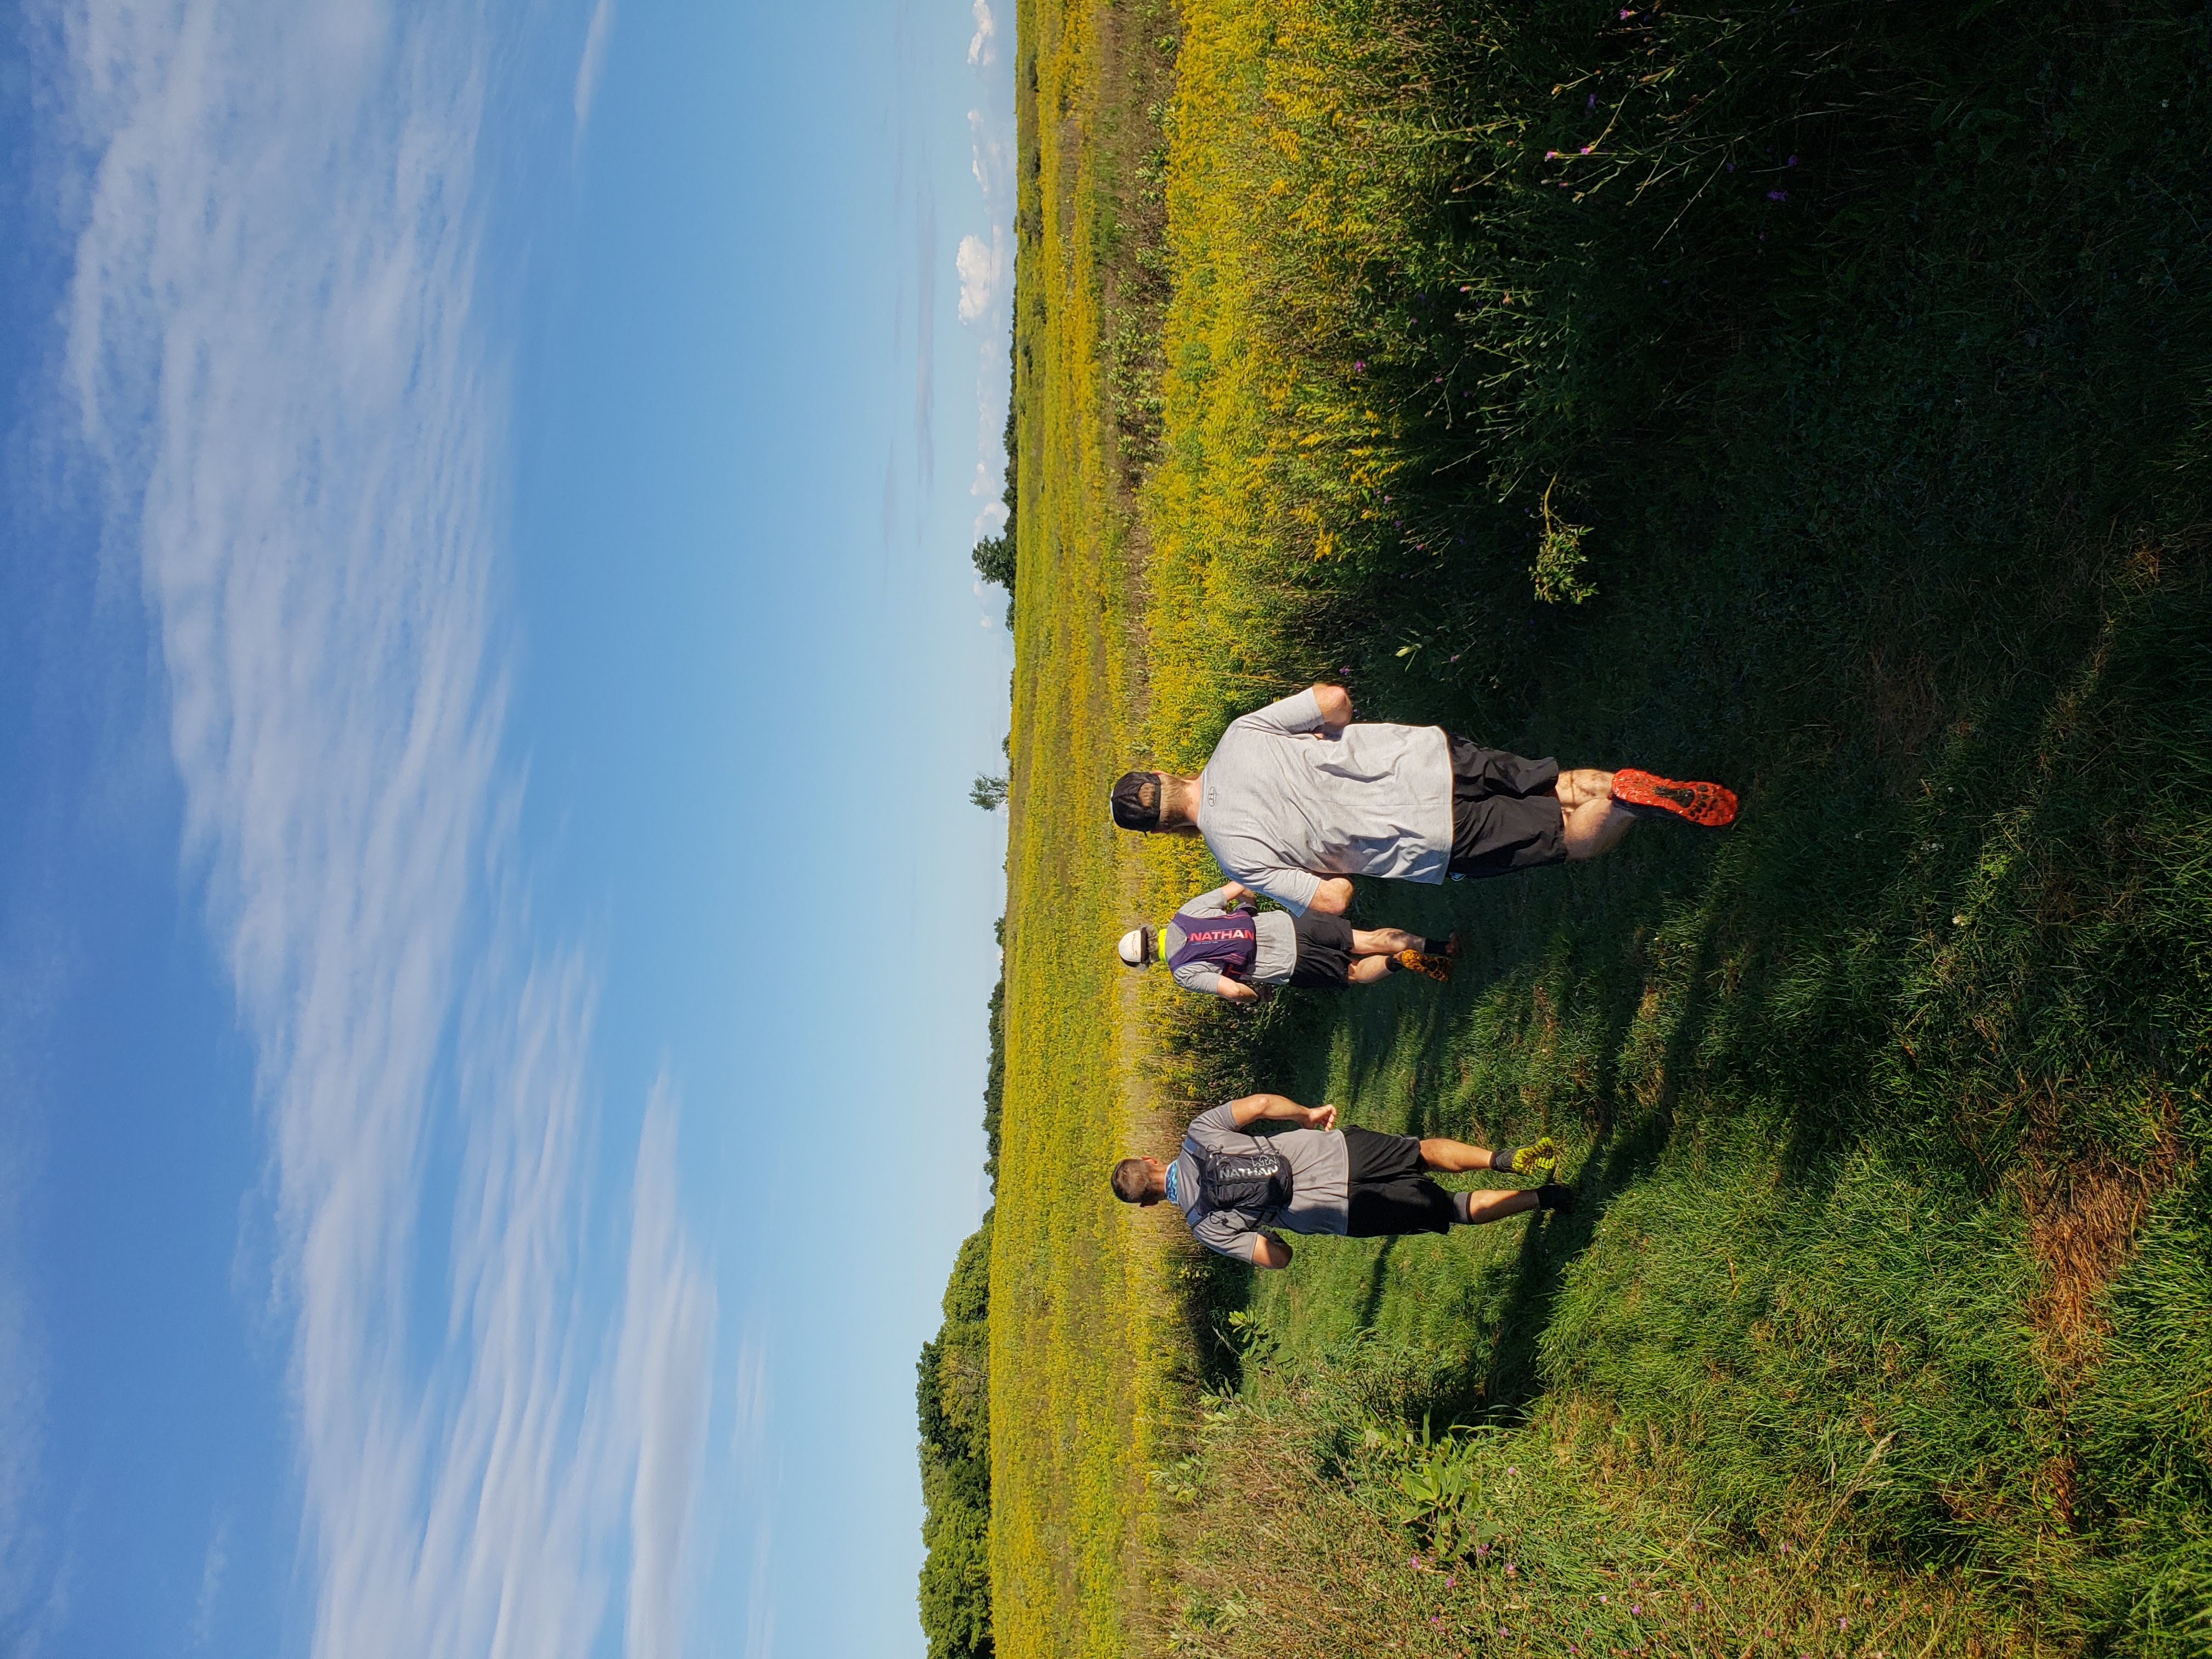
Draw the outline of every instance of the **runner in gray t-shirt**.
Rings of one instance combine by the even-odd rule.
[[[1123,829],[1201,836],[1226,874],[1299,915],[1310,908],[1341,915],[1352,902],[1352,874],[1440,883],[1447,875],[1491,876],[1597,856],[1613,847],[1637,816],[1669,816],[1715,830],[1734,822],[1736,797],[1717,783],[1678,781],[1633,769],[1560,770],[1557,763],[1487,750],[1437,727],[1352,723],[1351,698],[1342,687],[1321,684],[1233,721],[1197,778],[1151,771],[1124,773],[1110,791],[1114,821]]]
[[[1336,1131],[1334,1105],[1310,1109],[1278,1095],[1261,1094],[1234,1100],[1202,1114],[1188,1126],[1181,1151],[1171,1164],[1150,1157],[1124,1158],[1112,1171],[1112,1187],[1122,1201],[1148,1206],[1164,1200],[1176,1203],[1198,1241],[1218,1253],[1268,1269],[1289,1266],[1292,1249],[1276,1231],[1363,1237],[1446,1231],[1454,1224],[1480,1224],[1539,1209],[1570,1211],[1576,1201],[1572,1188],[1549,1182],[1530,1191],[1447,1192],[1429,1177],[1428,1171],[1496,1170],[1551,1174],[1557,1158],[1548,1137],[1531,1146],[1495,1152],[1449,1139],[1382,1134],[1357,1127]],[[1270,1152],[1280,1156],[1290,1197],[1279,1207],[1233,1207],[1209,1202],[1206,1167],[1218,1159]],[[1297,1126],[1265,1137],[1245,1132],[1261,1120]]]
[[[1459,947],[1457,935],[1435,941],[1398,928],[1355,929],[1344,918],[1312,909],[1299,917],[1280,909],[1256,910],[1252,890],[1234,881],[1185,902],[1167,924],[1130,929],[1118,941],[1117,952],[1124,965],[1137,969],[1164,962],[1181,988],[1249,1006],[1264,1002],[1279,985],[1325,989],[1375,983],[1403,968],[1441,982],[1449,979]]]

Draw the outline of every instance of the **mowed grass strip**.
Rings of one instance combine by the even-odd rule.
[[[1111,950],[1139,883],[1136,848],[1113,830],[1103,804],[1128,748],[1136,675],[1128,642],[1131,505],[1105,355],[1124,268],[1133,252],[1131,146],[1143,143],[1141,72],[1118,64],[1114,27],[1146,24],[1148,9],[1023,4],[1018,13],[1019,205],[1014,398],[1020,460],[1006,971],[1006,1064],[991,1290],[992,1576],[997,1651],[1007,1656],[1121,1655],[1145,1620],[1146,1472],[1173,1357],[1157,1314],[1164,1237],[1115,1203],[1103,1177],[1144,1110],[1125,984]]]

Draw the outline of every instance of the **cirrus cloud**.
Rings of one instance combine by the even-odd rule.
[[[716,1315],[714,1289],[673,1200],[677,1106],[665,1080],[647,1103],[626,1194],[600,1178],[601,1112],[592,1085],[594,968],[533,922],[495,572],[502,551],[508,389],[477,301],[489,181],[479,161],[504,19],[469,4],[399,14],[349,0],[79,0],[59,14],[72,115],[92,168],[65,320],[66,407],[105,489],[108,556],[143,595],[167,690],[169,752],[183,789],[186,864],[206,880],[208,926],[255,1052],[279,1241],[271,1297],[287,1319],[317,1656],[584,1655],[618,1622],[634,1654],[676,1652]],[[609,12],[602,0],[576,82],[577,119],[586,115]],[[627,1273],[597,1269],[610,1247]]]

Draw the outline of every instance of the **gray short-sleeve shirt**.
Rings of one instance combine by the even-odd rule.
[[[1223,869],[1242,883],[1302,915],[1320,884],[1319,873],[1367,875],[1440,884],[1448,872],[1453,837],[1453,781],[1448,739],[1442,727],[1356,723],[1331,736],[1311,689],[1240,718],[1226,730],[1200,778],[1199,829]]]
[[[1271,910],[1255,914],[1255,957],[1249,983],[1277,985],[1287,983],[1296,969],[1297,954],[1295,925],[1288,913]],[[1222,975],[1209,963],[1194,962],[1171,970],[1177,984],[1188,990],[1212,994]],[[1205,920],[1226,914],[1225,885],[1186,902],[1178,913]],[[1171,921],[1161,930],[1158,950],[1161,959],[1170,958],[1184,942],[1183,932]]]
[[[1274,1223],[1287,1230],[1305,1234],[1344,1235],[1348,1225],[1349,1155],[1343,1133],[1295,1127],[1261,1138],[1237,1127],[1231,1106],[1225,1103],[1200,1115],[1188,1126],[1182,1149],[1172,1168],[1174,1198],[1199,1243],[1217,1252],[1249,1263],[1261,1232],[1255,1218],[1238,1212],[1207,1209],[1203,1206],[1199,1173],[1193,1154],[1196,1148],[1232,1152],[1253,1151],[1264,1143],[1290,1161],[1293,1201]]]

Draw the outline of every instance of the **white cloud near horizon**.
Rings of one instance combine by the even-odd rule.
[[[170,750],[183,791],[186,869],[206,878],[208,924],[252,1044],[274,1193],[276,1303],[288,1323],[317,1659],[585,1655],[619,1621],[633,1655],[668,1656],[682,1647],[686,1550],[711,1382],[717,1298],[675,1198],[677,1109],[666,1083],[652,1091],[628,1184],[601,1196],[607,1138],[592,1082],[595,970],[533,923],[497,607],[510,393],[477,299],[489,180],[479,169],[502,19],[471,5],[397,11],[352,0],[74,0],[58,16],[89,176],[66,317],[66,395],[85,449],[107,483],[108,559],[144,597],[168,694]],[[607,28],[601,3],[578,72],[577,118],[586,114]],[[596,1270],[610,1239],[626,1273]]]
[[[962,239],[956,253],[956,270],[960,283],[958,313],[963,323],[973,324],[983,316],[1000,288],[1004,253],[1002,238],[994,235],[990,244],[971,233]]]
[[[956,257],[961,321],[978,336],[976,467],[969,493],[982,502],[972,523],[975,539],[1001,533],[1008,516],[1001,499],[1008,457],[1003,441],[1004,422],[1010,397],[1013,260],[1011,229],[1014,200],[1012,118],[976,107],[968,112],[971,143],[971,171],[981,192],[988,227],[988,237],[971,233],[962,237]],[[976,41],[988,45],[992,26],[986,0],[975,0],[979,27]],[[994,62],[992,54],[971,44],[969,62],[981,67]]]
[[[996,62],[996,21],[988,0],[973,0],[972,12],[977,27],[968,48],[968,61],[971,66],[988,67]]]

